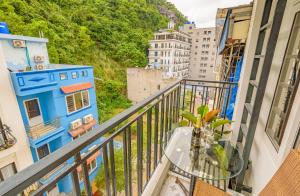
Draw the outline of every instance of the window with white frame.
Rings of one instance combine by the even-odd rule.
[[[1,168],[0,169],[0,182],[3,181],[17,173],[17,169],[16,168],[15,163],[11,163]]]
[[[293,106],[294,100],[300,80],[300,30],[299,26],[300,22],[300,12],[297,12],[293,27],[291,33],[287,48],[283,63],[281,68],[279,78],[277,82],[277,85],[273,100],[271,109],[269,115],[266,131],[272,142],[277,149],[278,149],[281,143],[286,128],[287,122],[289,118],[289,114]]]
[[[84,90],[86,91],[80,91],[66,96],[66,101],[67,109],[68,113],[72,113],[90,106],[89,95],[88,90]]]
[[[97,167],[97,160],[96,158],[94,159],[88,164],[87,163],[88,173],[91,174]],[[78,173],[79,181],[82,181],[83,179],[83,172],[81,169]],[[93,147],[89,148],[89,151],[93,150],[96,146],[91,146]],[[82,153],[81,156],[84,157],[84,155],[87,153]]]
[[[76,72],[72,72],[71,74],[73,79],[78,78],[78,73]]]

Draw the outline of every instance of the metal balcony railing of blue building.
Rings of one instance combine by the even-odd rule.
[[[89,160],[96,154],[102,157],[102,166],[100,171],[104,174],[103,186],[97,188],[109,195],[115,195],[118,191],[116,186],[122,185],[125,195],[141,195],[156,168],[158,166],[163,155],[163,144],[167,144],[175,128],[179,126],[180,114],[182,110],[187,110],[194,113],[197,105],[206,104],[211,108],[221,108],[226,111],[228,106],[228,102],[231,94],[230,91],[232,87],[237,85],[236,83],[212,81],[190,80],[183,79],[176,82],[126,110],[107,121],[99,125],[89,132],[52,153],[37,162],[26,169],[18,173],[0,184],[0,195],[17,195],[33,184],[40,180],[57,168],[68,163],[60,173],[39,187],[32,195],[41,195],[49,190],[62,179],[67,177],[72,179],[73,185],[73,194],[78,195],[84,190],[87,195],[92,195],[92,187],[95,188],[95,183],[90,181],[89,174]],[[81,152],[87,145],[100,138],[102,142],[87,153],[81,155]],[[118,148],[114,146],[114,141],[122,142],[122,146]],[[222,112],[223,116],[226,119],[226,112]],[[122,171],[122,176],[115,173]],[[121,154],[121,159],[116,156]],[[119,179],[123,182],[119,184]]]
[[[7,149],[11,147],[15,144],[17,140],[16,139],[12,134],[10,129],[7,125],[3,124],[1,118],[0,120],[0,151]]]

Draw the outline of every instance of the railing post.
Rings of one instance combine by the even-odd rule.
[[[125,187],[125,196],[128,196],[129,195],[128,186],[129,188],[128,177],[128,161],[127,152],[128,154],[127,143],[128,137],[127,133],[127,129],[125,129],[123,133],[123,163],[124,173],[125,185],[124,189]]]
[[[115,196],[117,192],[116,189],[116,181],[115,166],[114,150],[113,140],[112,139],[109,143],[110,164],[111,173],[112,187],[112,195]]]
[[[143,188],[143,116],[142,116],[137,119],[137,184],[138,194],[139,196],[142,194]]]
[[[158,126],[159,118],[158,120],[159,116],[159,104],[158,102],[155,106],[154,121],[154,169],[155,169],[157,165],[157,161],[158,147]]]
[[[147,154],[146,167],[147,165],[146,170],[146,177],[147,181],[149,181],[151,173],[151,151],[152,141],[151,143],[152,135],[152,107],[150,108],[149,109],[147,113]]]
[[[81,192],[80,187],[78,174],[77,169],[76,169],[72,171],[72,178],[73,186],[75,193],[76,196],[81,196]],[[80,162],[81,158],[80,153],[77,153],[75,156],[75,164]]]
[[[92,192],[90,183],[89,179],[89,175],[86,161],[81,164],[83,173],[83,179],[84,183],[85,191],[88,196],[92,196]]]
[[[105,176],[106,192],[107,196],[110,196],[111,195],[110,186],[111,188],[110,184],[110,180],[109,169],[108,162],[107,147],[105,144],[102,150],[103,152],[103,156],[104,170]]]
[[[184,111],[185,103],[185,99],[186,85],[186,80],[184,80],[183,86],[184,84],[183,94],[182,107],[182,111]],[[182,118],[183,120],[183,117]]]
[[[162,146],[164,131],[164,101],[165,97],[163,93],[161,100],[161,110],[160,119],[161,117],[160,124],[160,161],[162,156],[162,152],[163,144]]]

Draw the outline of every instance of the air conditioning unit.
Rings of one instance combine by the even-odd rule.
[[[46,67],[42,64],[37,64],[35,67],[36,70],[44,70],[45,68]]]
[[[26,42],[23,40],[13,40],[13,46],[17,48],[25,48],[26,46]]]
[[[85,124],[89,123],[93,120],[93,116],[94,115],[90,114],[83,117],[83,123]]]
[[[80,119],[78,119],[71,122],[71,129],[75,129],[79,128],[82,124],[82,120]]]
[[[34,62],[36,63],[40,63],[44,62],[44,56],[39,55],[35,55],[37,56],[34,56]]]

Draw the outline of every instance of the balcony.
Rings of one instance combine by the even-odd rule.
[[[1,118],[0,120],[0,151],[7,149],[11,147],[16,143],[16,139],[11,132],[10,128],[7,125],[3,124],[2,123]]]
[[[31,146],[35,147],[39,145],[39,143],[40,143],[50,138],[53,140],[59,137],[63,134],[64,129],[60,124],[60,118],[55,118],[55,119],[32,126],[27,126],[25,127],[30,141]]]
[[[87,195],[91,195],[97,191],[109,195],[125,194],[126,195],[147,195],[147,191],[154,188],[159,192],[164,190],[161,186],[164,182],[172,181],[172,177],[166,175],[162,175],[158,178],[156,173],[165,173],[170,171],[175,175],[181,174],[167,160],[163,152],[165,146],[169,141],[174,129],[178,127],[181,119],[180,112],[183,110],[195,112],[198,105],[207,104],[211,109],[222,108],[226,112],[229,102],[230,91],[237,83],[193,80],[182,80],[174,83],[102,124],[98,125],[91,131],[47,156],[28,168],[0,184],[0,195],[15,195],[21,192],[31,185],[45,178],[54,171],[60,170],[59,174],[49,180],[35,191],[33,195],[41,195],[49,190],[64,177],[69,176],[73,181],[72,194],[79,195],[84,190]],[[104,180],[99,182],[91,182],[89,176],[89,161],[96,153],[103,159],[101,174]],[[94,141],[102,137],[106,137],[103,141],[82,157],[80,153],[84,148]],[[122,142],[122,147],[118,148],[114,147],[114,141]],[[186,179],[185,185],[188,186],[190,177],[183,174],[182,178]],[[221,111],[221,117],[226,118],[226,113]],[[69,160],[76,160],[70,164],[64,165]],[[82,172],[79,178],[78,168],[82,168]],[[82,179],[84,188],[79,184]],[[43,135],[43,131],[37,135]],[[226,187],[228,183],[222,183]]]

